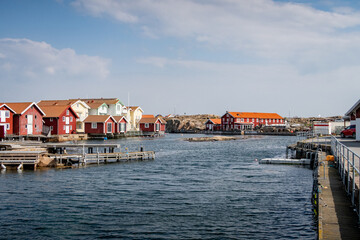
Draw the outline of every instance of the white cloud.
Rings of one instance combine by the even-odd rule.
[[[211,0],[207,1],[185,0],[170,0],[166,1],[148,0],[118,1],[114,0],[75,0],[73,4],[79,8],[95,16],[108,16],[123,22],[138,23],[145,35],[153,37],[166,36],[191,39],[200,43],[213,45],[222,47],[228,50],[236,50],[253,56],[271,61],[285,62],[291,61],[306,71],[308,64],[318,66],[318,60],[325,60],[326,64],[341,65],[345,61],[337,61],[337,56],[345,50],[350,57],[344,59],[349,63],[360,54],[360,48],[358,44],[360,37],[359,31],[353,31],[352,29],[360,26],[360,13],[342,8],[329,12],[318,10],[305,5],[290,3],[281,3],[270,0]],[[124,15],[129,17],[118,17]]]
[[[95,86],[99,83],[102,83],[109,76],[109,70],[110,60],[95,56],[79,55],[72,49],[56,49],[47,43],[34,41],[27,39],[14,39],[6,38],[0,40],[0,51],[1,55],[0,60],[0,80],[2,84],[12,82],[9,86],[7,92],[2,93],[2,97],[7,97],[10,99],[15,97],[19,100],[19,94],[26,95],[30,93],[26,91],[37,92],[46,95],[54,96],[62,94],[64,96],[70,92],[75,92],[75,89],[80,92],[87,84]]]
[[[38,42],[27,39],[8,39],[0,39],[0,50],[4,57],[0,58],[0,64],[7,69],[0,74],[3,77],[8,77],[21,79],[23,74],[34,79],[27,79],[30,80],[40,80],[55,75],[57,79],[79,80],[84,79],[105,79],[109,73],[108,66],[110,61],[96,56],[79,55],[72,49],[60,49],[53,48],[50,44],[43,42]]]

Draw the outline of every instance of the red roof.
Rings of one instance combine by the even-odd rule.
[[[48,117],[54,117],[54,118],[58,117],[68,109],[72,111],[77,119],[78,118],[79,118],[75,111],[69,106],[67,105],[56,105],[54,106],[42,106],[42,109],[45,113],[47,118]]]
[[[129,122],[126,117],[122,116],[113,116],[113,117],[117,123],[118,122],[119,122],[123,119],[128,123]]]
[[[85,123],[90,122],[105,122],[110,118],[112,118],[115,123],[117,121],[110,115],[90,115],[85,119],[84,120]]]
[[[13,110],[17,114],[22,114],[28,109],[32,106],[36,106],[43,115],[45,115],[45,114],[39,106],[34,102],[14,102],[10,103],[4,103]]]
[[[143,115],[140,121],[138,122],[141,123],[156,123],[159,119],[160,123],[165,124],[166,124],[166,121],[159,117],[154,117],[154,115]]]
[[[265,113],[247,112],[227,112],[235,118],[250,118],[267,119],[283,119],[283,117],[282,117],[276,113]]]
[[[207,123],[209,121],[210,121],[214,124],[221,124],[221,119],[208,119]]]

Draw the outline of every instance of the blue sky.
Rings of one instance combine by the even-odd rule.
[[[42,99],[61,99],[83,97],[118,97],[126,104],[130,94],[130,105],[140,105],[146,113],[160,113],[195,114],[199,113],[222,114],[226,111],[276,112],[284,116],[323,116],[342,115],[359,99],[360,51],[360,5],[358,1],[334,0],[312,1],[306,0],[282,1],[262,0],[128,0],[43,0],[32,1],[2,0],[0,5],[0,84],[4,85],[0,101],[38,101]]]

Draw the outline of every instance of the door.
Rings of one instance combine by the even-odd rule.
[[[0,121],[4,123],[5,121],[6,123],[6,111],[0,111]]]
[[[112,133],[112,123],[107,123],[107,133]]]
[[[27,134],[29,135],[33,134],[33,116],[31,115],[27,115]]]
[[[70,133],[70,127],[71,126],[67,125],[65,127],[65,133],[68,134]]]
[[[5,135],[6,131],[6,126],[4,125],[0,125],[0,139],[5,137],[6,133]]]

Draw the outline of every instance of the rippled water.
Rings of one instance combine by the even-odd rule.
[[[38,239],[82,239],[105,238],[138,239],[316,239],[311,205],[312,171],[306,168],[291,166],[259,165],[254,159],[284,155],[286,145],[297,140],[293,137],[265,137],[223,142],[186,142],[180,138],[193,136],[170,135],[152,140],[138,139],[110,140],[106,143],[119,142],[123,149],[127,147],[134,152],[142,146],[146,150],[156,150],[156,160],[95,166],[77,169],[15,172],[0,173],[0,238]]]

